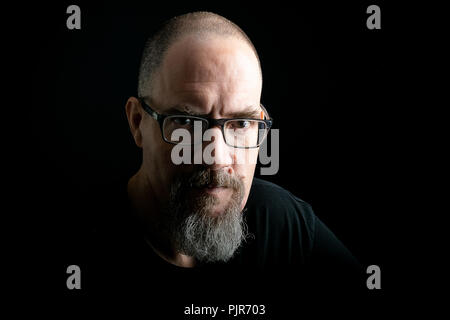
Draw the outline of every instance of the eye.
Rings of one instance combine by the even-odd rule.
[[[244,129],[249,128],[251,124],[250,121],[246,120],[240,120],[235,122],[235,127],[240,129]]]
[[[172,118],[172,120],[175,124],[184,126],[188,125],[192,125],[193,124],[193,120],[187,117],[176,117]]]

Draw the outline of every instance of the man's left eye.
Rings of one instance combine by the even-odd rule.
[[[250,127],[250,121],[244,120],[240,120],[242,121],[237,121],[236,127],[241,128],[246,128]]]

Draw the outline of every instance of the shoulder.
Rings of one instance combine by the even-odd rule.
[[[287,190],[273,183],[255,177],[252,186],[246,206],[246,210],[247,220],[254,230],[256,237],[263,241],[264,250],[267,252],[268,246],[274,250],[273,255],[280,259],[280,255],[284,249],[290,248],[300,255],[299,259],[303,261],[312,249],[317,219],[310,205]],[[291,256],[292,252],[286,252],[286,256]]]
[[[310,206],[306,202],[295,196],[290,192],[282,187],[274,183],[258,178],[254,178],[252,184],[251,191],[250,195],[265,196],[278,197],[284,200],[292,200],[298,202],[307,206]]]
[[[307,224],[313,226],[315,217],[311,205],[280,186],[268,181],[263,180],[258,178],[254,178],[247,204],[249,208],[256,209],[259,211],[265,211],[273,215],[276,213],[278,218],[289,219],[297,219],[299,218],[304,219]]]
[[[287,190],[273,183],[255,178],[249,196],[247,217],[254,225],[257,237],[262,239],[264,250],[273,250],[270,254],[279,260],[284,256],[290,257],[289,263],[296,262],[308,262],[324,266],[335,265],[344,266],[350,270],[355,270],[359,268],[359,263],[337,237],[325,225],[314,213],[311,205],[291,193]],[[283,256],[283,250],[292,250],[286,251]]]

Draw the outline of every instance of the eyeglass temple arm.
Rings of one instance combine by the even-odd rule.
[[[270,116],[267,110],[263,105],[264,104],[260,104],[261,107],[265,115],[267,120],[272,120],[270,117]]]
[[[139,98],[138,100],[140,101],[141,105],[148,114],[152,116],[155,120],[159,121],[160,115],[150,108],[145,102],[143,98]]]

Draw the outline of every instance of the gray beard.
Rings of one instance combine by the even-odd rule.
[[[222,171],[212,171],[207,168],[193,173],[188,177],[180,177],[175,180],[171,187],[170,199],[165,217],[165,227],[172,245],[176,251],[195,258],[200,262],[226,262],[231,258],[248,235],[247,226],[240,208],[244,193],[244,186],[242,181],[236,177],[232,177]],[[232,189],[233,193],[229,202],[222,213],[216,216],[212,215],[212,209],[219,201],[217,196],[205,193],[193,196],[189,193],[195,188],[210,184],[214,183],[220,186],[225,186]]]

